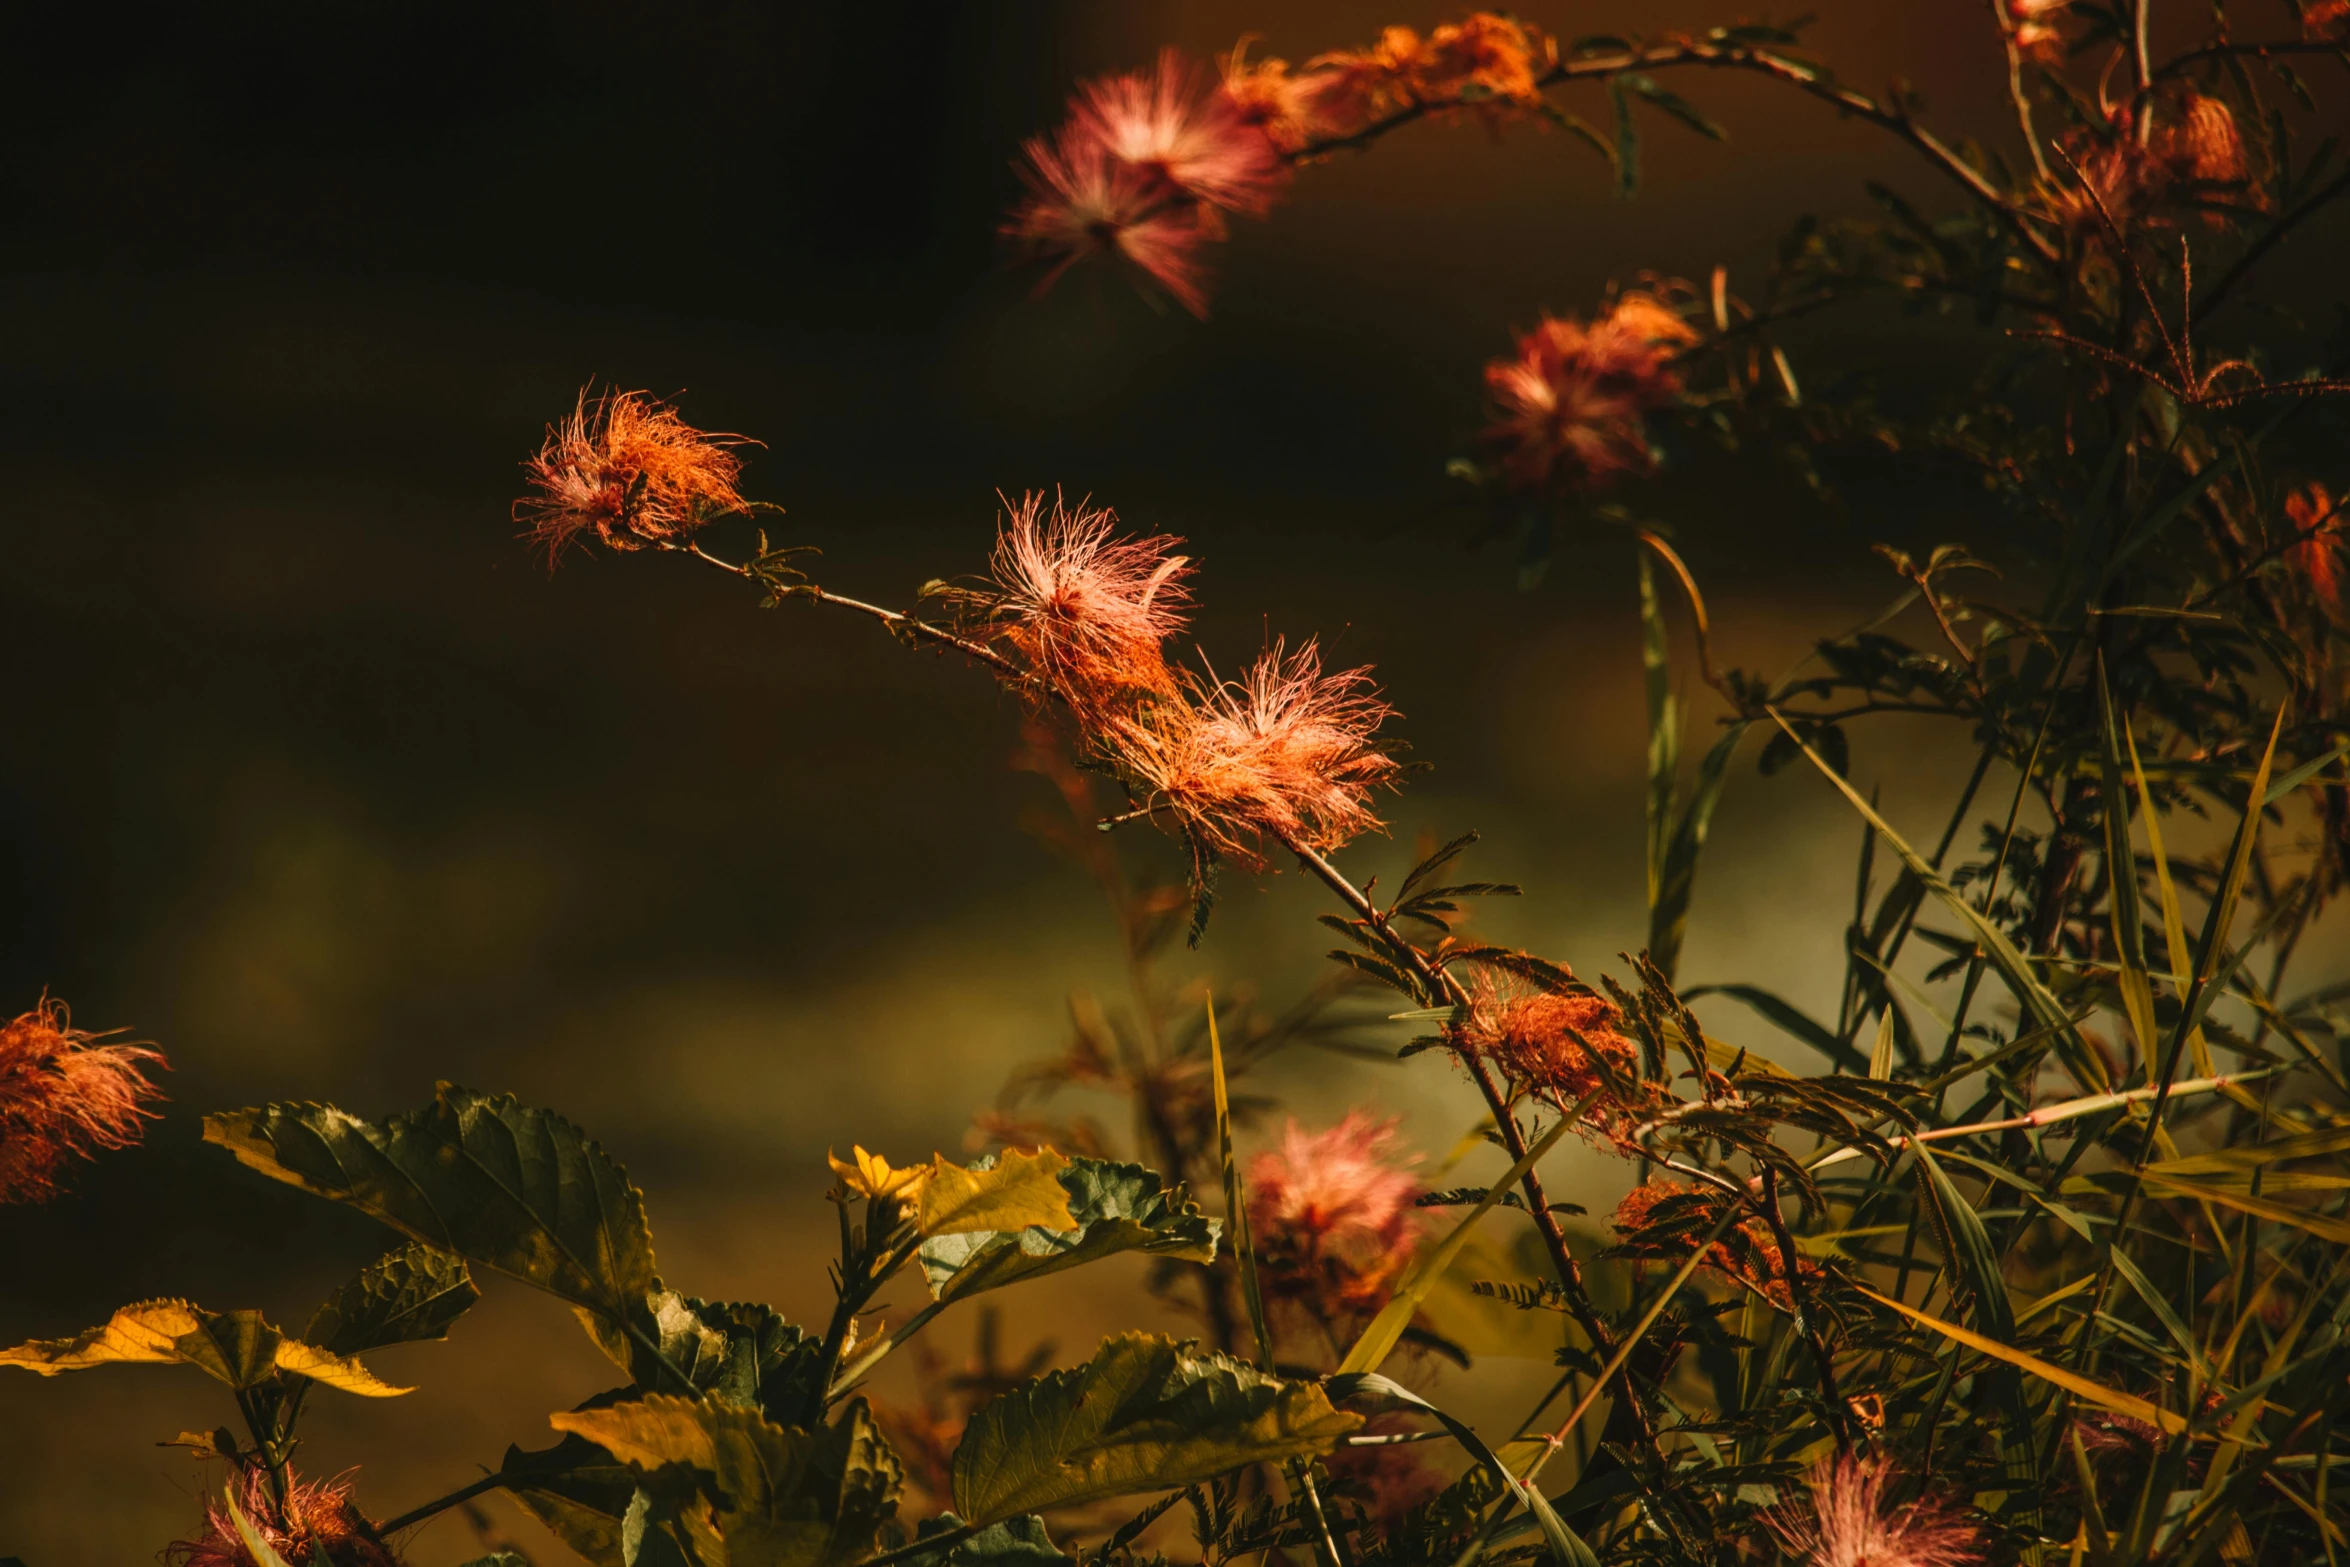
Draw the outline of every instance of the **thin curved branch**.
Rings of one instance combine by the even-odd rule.
[[[2062,252],[2052,240],[2029,225],[2019,209],[1956,151],[1917,123],[1907,112],[1840,85],[1826,70],[1799,59],[1754,46],[1678,40],[1620,50],[1581,54],[1559,62],[1537,80],[1537,88],[1640,71],[1693,67],[1757,72],[1895,134],[1992,213],[2020,244],[2044,266],[2060,264]],[[1418,102],[1354,133],[1307,144],[1292,156],[1292,161],[1304,161],[1340,150],[1366,146],[1393,130],[1445,110],[1491,107],[1491,103],[1456,99]]]

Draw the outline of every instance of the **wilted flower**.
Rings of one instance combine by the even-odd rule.
[[[991,561],[992,585],[987,594],[989,625],[1035,677],[1042,691],[1066,701],[1082,720],[1103,715],[1137,693],[1173,694],[1174,681],[1163,656],[1163,642],[1183,625],[1190,563],[1170,550],[1180,541],[1164,536],[1114,537],[1116,518],[1112,511],[1030,494],[1007,510]]]
[[[1555,61],[1555,51],[1541,33],[1523,22],[1497,13],[1479,12],[1433,29],[1425,38],[1409,27],[1388,27],[1368,49],[1332,52],[1310,59],[1300,80],[1309,85],[1328,134],[1348,134],[1408,109],[1433,109],[1442,114],[1471,109],[1492,121],[1540,105],[1540,75]]]
[[[1620,1255],[1680,1263],[1721,1218],[1727,1195],[1712,1189],[1667,1179],[1655,1179],[1634,1188],[1620,1201],[1609,1222],[1622,1241],[1617,1249]],[[1700,1265],[1723,1278],[1759,1292],[1783,1309],[1792,1309],[1783,1256],[1767,1221],[1758,1215],[1741,1219],[1708,1247]],[[1799,1256],[1798,1265],[1806,1279],[1818,1271],[1817,1263]]]
[[[2119,111],[2100,132],[2079,131],[2059,140],[2075,178],[2062,182],[2046,196],[2049,215],[2085,245],[2108,246],[2116,230],[2126,235],[2157,214],[2158,207],[2176,197],[2218,194],[2213,188],[2242,187],[2251,177],[2249,157],[2232,111],[2222,100],[2189,90],[2160,116],[2142,143],[2132,113]],[[2225,222],[2223,213],[2207,214],[2211,223]]]
[[[1493,1062],[1513,1084],[1554,1094],[1564,1104],[1604,1091],[1611,1082],[1638,1083],[1641,1067],[1636,1046],[1617,1029],[1618,1010],[1610,1001],[1591,993],[1558,993],[1514,978],[1480,980],[1460,1029],[1461,1042],[1471,1051]],[[1600,1115],[1590,1123],[1596,1128],[1606,1119]]]
[[[0,1027],[0,1203],[46,1201],[62,1189],[57,1173],[68,1159],[135,1143],[150,1112],[142,1107],[161,1095],[144,1074],[148,1064],[163,1065],[161,1053],[138,1045],[98,1043],[99,1036],[71,1028],[66,1006],[46,996],[37,1007]]]
[[[1899,1506],[1888,1505],[1884,1493],[1895,1472],[1885,1460],[1842,1457],[1815,1468],[1809,1478],[1810,1504],[1790,1503],[1764,1517],[1789,1557],[1810,1567],[1970,1567],[1982,1561],[1980,1531],[1945,1504],[1927,1497]]]
[[[2251,177],[2246,147],[2232,111],[2223,100],[2189,90],[2178,106],[2175,116],[2157,130],[2153,149],[2173,181],[2196,186],[2239,186]]]
[[[717,516],[744,509],[746,503],[736,487],[743,464],[729,448],[742,442],[741,437],[703,432],[684,422],[673,407],[636,391],[610,391],[591,400],[584,389],[571,417],[549,428],[542,449],[524,464],[533,493],[514,504],[515,519],[528,525],[527,537],[546,546],[553,560],[575,539],[590,532],[610,548],[625,550],[677,541]]]
[[[2338,616],[2344,611],[2341,549],[2345,522],[2327,487],[2312,483],[2286,497],[2285,517],[2300,540],[2289,549],[2286,559],[2292,569],[2299,573],[2328,612]]]
[[[1535,329],[1519,336],[1516,355],[1489,363],[1484,375],[1497,418],[1483,433],[1509,480],[1524,487],[1595,488],[1620,474],[1647,472],[1654,463],[1644,424],[1646,414],[1668,406],[1680,394],[1681,382],[1671,363],[1671,353],[1696,341],[1696,330],[1652,295],[1628,292],[1589,324],[1545,315]]]
[[[1376,1120],[1357,1109],[1323,1132],[1308,1135],[1293,1118],[1288,1124],[1279,1149],[1256,1156],[1248,1168],[1248,1217],[1267,1294],[1323,1309],[1367,1310],[1383,1303],[1395,1279],[1408,1263],[1417,1240],[1419,1211],[1412,1205],[1421,1188],[1410,1168],[1417,1160],[1397,1156],[1397,1122]]]
[[[319,1482],[290,1481],[281,1521],[265,1470],[249,1467],[233,1481],[238,1510],[261,1537],[289,1564],[325,1563],[332,1567],[402,1567],[401,1558],[379,1541],[351,1498],[349,1476]],[[207,1506],[202,1536],[168,1545],[162,1558],[173,1567],[257,1567],[224,1504]]]
[[[1003,224],[1003,232],[1030,257],[1049,265],[1040,292],[1080,259],[1111,255],[1140,270],[1196,315],[1207,311],[1201,246],[1224,237],[1223,209],[1260,215],[1271,206],[1288,174],[1288,164],[1260,120],[1171,50],[1163,53],[1154,74],[1129,73],[1085,84],[1071,101],[1069,118],[1053,136],[1026,140],[1021,175],[1030,192]]]
[[[1324,852],[1382,824],[1368,804],[1373,790],[1392,783],[1401,769],[1378,745],[1377,731],[1393,714],[1364,668],[1324,674],[1318,645],[1310,639],[1292,655],[1277,641],[1237,681],[1192,682],[1189,698],[1155,706],[1147,715],[1106,725],[1097,738],[1154,805],[1165,805],[1181,823],[1197,852],[1227,855],[1244,864],[1261,864],[1264,839]]]

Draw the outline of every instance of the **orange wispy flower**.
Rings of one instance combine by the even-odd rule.
[[[1162,652],[1166,639],[1184,626],[1191,567],[1186,557],[1171,552],[1180,541],[1166,536],[1117,537],[1114,512],[1032,492],[1006,508],[991,561],[991,584],[985,593],[989,628],[1033,675],[1040,693],[1062,699],[1082,721],[1110,712],[1139,694],[1173,695],[1175,683]]]
[[[1592,994],[1560,994],[1511,977],[1479,978],[1459,1034],[1465,1047],[1494,1063],[1514,1085],[1547,1092],[1564,1105],[1607,1090],[1610,1082],[1637,1084],[1641,1075],[1638,1049],[1617,1027],[1619,1012],[1612,1002]],[[1586,1113],[1594,1130],[1603,1126],[1609,1118],[1596,1108]]]
[[[1525,488],[1595,488],[1620,474],[1648,472],[1655,465],[1645,427],[1645,415],[1670,405],[1683,388],[1671,356],[1698,340],[1696,330],[1652,294],[1625,293],[1590,323],[1545,315],[1534,329],[1519,336],[1515,355],[1489,363],[1484,374],[1495,417],[1482,435],[1508,479]]]
[[[1727,1195],[1716,1190],[1669,1179],[1654,1179],[1634,1188],[1622,1198],[1608,1222],[1620,1239],[1618,1254],[1678,1263],[1685,1259],[1699,1237],[1688,1232],[1709,1230],[1721,1217]],[[1737,1221],[1723,1236],[1706,1247],[1700,1266],[1724,1279],[1756,1291],[1785,1311],[1794,1306],[1786,1281],[1785,1260],[1767,1221],[1757,1214]],[[1807,1278],[1819,1271],[1817,1262],[1799,1256],[1801,1275]],[[1659,1224],[1671,1227],[1664,1236],[1653,1233]]]
[[[1897,1473],[1885,1459],[1844,1456],[1816,1466],[1809,1477],[1809,1503],[1791,1502],[1763,1516],[1790,1559],[1822,1567],[1974,1567],[1985,1560],[1980,1531],[1944,1503],[1928,1497],[1901,1504],[1891,1504],[1885,1493]]]
[[[47,997],[35,1008],[0,1027],[0,1203],[48,1201],[62,1190],[58,1173],[68,1160],[135,1143],[153,1113],[143,1108],[161,1093],[144,1073],[150,1065],[164,1065],[160,1052],[136,1044],[101,1044],[99,1036],[72,1028],[66,1006]]]
[[[1367,668],[1324,674],[1319,647],[1311,639],[1291,654],[1277,641],[1237,681],[1191,681],[1190,699],[1156,706],[1146,714],[1105,727],[1098,740],[1154,805],[1167,807],[1182,825],[1197,855],[1223,855],[1247,866],[1262,866],[1265,840],[1325,852],[1383,824],[1369,806],[1374,790],[1394,783],[1400,766],[1379,747],[1378,730],[1395,712],[1380,696]]]
[[[1447,116],[1468,109],[1494,123],[1540,104],[1539,78],[1556,59],[1555,46],[1538,30],[1509,16],[1479,11],[1435,28],[1424,38],[1412,27],[1387,27],[1371,48],[1331,52],[1312,58],[1294,80],[1312,99],[1322,126],[1320,138],[1355,134],[1372,124],[1408,110],[1425,108]]]
[[[244,1470],[233,1482],[238,1510],[261,1537],[289,1564],[325,1563],[329,1567],[403,1567],[402,1559],[382,1543],[352,1500],[349,1476],[314,1482],[291,1480],[282,1519],[272,1496],[266,1471],[257,1467]],[[214,1503],[206,1508],[202,1533],[195,1539],[176,1542],[163,1550],[162,1559],[172,1567],[252,1567],[253,1557],[244,1544],[224,1504]]]
[[[542,449],[524,464],[531,493],[515,503],[514,519],[527,525],[526,537],[546,546],[553,561],[575,540],[590,534],[612,549],[625,550],[677,542],[714,518],[747,507],[737,487],[743,463],[730,448],[745,443],[741,436],[706,433],[686,423],[672,406],[638,391],[609,391],[592,399],[583,389],[572,416],[549,428]]]

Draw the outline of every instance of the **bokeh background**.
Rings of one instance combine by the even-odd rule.
[[[125,1027],[169,1050],[171,1106],[145,1146],[84,1169],[62,1203],[0,1212],[0,1339],[71,1332],[150,1294],[264,1309],[289,1326],[385,1238],[366,1223],[247,1176],[197,1138],[206,1109],[315,1096],[373,1115],[423,1102],[442,1077],[560,1108],[595,1131],[646,1189],[666,1274],[695,1293],[823,1309],[825,1149],[954,1150],[1011,1065],[1059,1046],[1070,992],[1117,985],[1116,936],[1090,883],[1022,829],[1048,791],[1011,766],[1018,716],[977,674],[804,607],[762,614],[738,586],[670,559],[575,557],[552,576],[508,520],[519,460],[592,377],[682,395],[690,419],[762,439],[750,480],[837,589],[890,602],[983,562],[999,490],[1062,486],[1187,540],[1203,564],[1199,640],[1225,666],[1284,632],[1379,666],[1423,773],[1347,865],[1394,879],[1420,834],[1484,830],[1479,868],[1528,886],[1485,927],[1591,971],[1641,940],[1640,709],[1629,546],[1594,529],[1529,593],[1442,475],[1479,424],[1477,368],[1541,308],[1576,309],[1644,270],[1753,277],[1794,215],[1858,211],[1865,179],[1945,200],[1896,144],[1753,81],[1676,82],[1733,131],[1721,147],[1651,117],[1646,192],[1618,203],[1600,161],[1566,135],[1425,127],[1308,173],[1276,216],[1234,235],[1209,322],[1153,310],[1115,278],[1082,275],[1038,303],[995,244],[1017,139],[1053,122],[1073,78],[1254,34],[1291,59],[1444,16],[1427,5],[541,3],[233,3],[161,13],[19,7],[0,17],[1,688],[12,760],[0,773],[0,1005],[62,995],[85,1027]],[[1771,670],[1893,595],[1870,543],[1922,541],[1970,524],[1965,486],[1896,491],[1858,470],[1837,513],[1765,471],[1688,452],[1637,503],[1673,527],[1712,595],[1725,658]],[[0,1549],[38,1566],[143,1560],[194,1521],[203,1473],[160,1439],[229,1418],[221,1391],[192,1370],[116,1370],[48,1381],[0,1376]],[[449,1343],[382,1354],[403,1401],[315,1400],[304,1464],[327,1473],[364,1461],[361,1499],[381,1516],[451,1487],[611,1377],[557,1306],[499,1284]],[[1758,980],[1830,1009],[1856,824],[1813,778],[1740,770],[1717,821],[1683,977]],[[1976,3],[1829,4],[1812,40],[1860,84],[1909,77],[1951,134],[2003,133],[2003,62]],[[1278,1002],[1318,976],[1317,892],[1292,874],[1232,883],[1193,969]],[[1309,1123],[1368,1102],[1441,1151],[1472,1121],[1473,1096],[1431,1060],[1386,1068],[1307,1057],[1266,1078]],[[1895,400],[1964,383],[1981,338],[1865,309],[1806,327],[1817,362],[1875,369]],[[1935,736],[1896,729],[1863,736],[1855,767],[1900,821],[1939,821]],[[1054,1298],[1049,1330],[1067,1356],[1141,1309],[1117,1269]],[[1526,7],[1564,34],[1725,21],[1700,5]],[[455,1517],[417,1538],[424,1567],[480,1550]],[[1594,1162],[1561,1183],[1599,1209],[1622,1179]],[[2340,223],[2301,242],[2320,287]],[[1763,1038],[1736,1011],[1711,1015],[1729,1038]]]

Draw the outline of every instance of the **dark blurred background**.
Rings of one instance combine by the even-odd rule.
[[[596,1131],[646,1189],[668,1276],[693,1292],[822,1308],[826,1146],[952,1151],[1011,1063],[1058,1047],[1070,990],[1116,984],[1116,938],[1089,883],[1021,829],[1047,790],[1010,766],[1017,715],[978,675],[804,607],[765,614],[727,581],[668,559],[575,556],[552,577],[507,517],[520,461],[591,378],[678,394],[695,423],[758,437],[750,490],[788,508],[777,536],[822,547],[827,585],[890,603],[984,561],[998,488],[1087,492],[1202,559],[1200,641],[1225,666],[1282,631],[1379,665],[1423,774],[1348,865],[1393,878],[1420,833],[1485,829],[1481,868],[1529,887],[1489,928],[1592,970],[1641,940],[1640,720],[1629,548],[1614,533],[1569,540],[1547,583],[1524,593],[1442,475],[1479,424],[1478,368],[1541,308],[1578,309],[1644,270],[1753,277],[1795,214],[1857,211],[1865,178],[1946,202],[1897,145],[1753,81],[1676,82],[1733,131],[1724,147],[1651,119],[1646,193],[1624,205],[1587,148],[1537,129],[1422,128],[1304,175],[1283,210],[1234,234],[1209,321],[1155,311],[1114,276],[1082,273],[1038,303],[994,242],[1018,139],[1052,123],[1074,78],[1237,39],[1294,59],[1446,13],[1350,3],[1022,5],[231,3],[163,12],[20,6],[0,17],[0,439],[7,471],[0,633],[12,764],[0,770],[0,1006],[64,996],[84,1027],[127,1028],[170,1052],[172,1104],[146,1145],[81,1170],[61,1203],[0,1211],[0,1340],[76,1331],[126,1300],[171,1293],[300,1325],[318,1294],[384,1242],[369,1224],[245,1175],[197,1138],[206,1109],[315,1096],[373,1115],[423,1102],[444,1077],[559,1108]],[[200,1471],[157,1440],[229,1417],[226,1395],[194,1371],[123,1369],[47,1381],[0,1375],[0,1547],[38,1566],[141,1560],[194,1520]],[[1673,525],[1712,594],[1727,658],[1770,668],[1893,594],[1867,544],[1955,527],[1966,492],[1888,494],[1859,475],[1840,515],[1765,472],[1691,455],[1638,502]],[[552,1304],[499,1285],[449,1344],[386,1353],[379,1369],[424,1391],[380,1406],[320,1396],[304,1464],[325,1473],[365,1460],[361,1500],[382,1516],[452,1486],[610,1377]],[[1854,825],[1811,779],[1740,774],[1719,819],[1684,975],[1755,978],[1830,1006]],[[1949,133],[2003,133],[2003,62],[1979,4],[1830,5],[1812,40],[1864,86],[1908,75]],[[1280,1000],[1317,975],[1316,892],[1288,874],[1229,889],[1196,971]],[[1471,1121],[1471,1098],[1437,1066],[1337,1067],[1318,1057],[1271,1079],[1310,1120],[1358,1100],[1391,1108],[1438,1151]],[[1807,328],[1810,351],[1911,381],[1963,379],[1981,339],[1862,311]],[[1897,815],[1940,799],[1926,738],[1894,734],[1857,761]],[[1525,14],[1567,34],[1708,24],[1728,13],[1621,1]],[[1134,1313],[1131,1274],[1110,1273],[1054,1315],[1064,1354]],[[419,1538],[418,1563],[457,1562],[479,1545],[453,1520]]]

